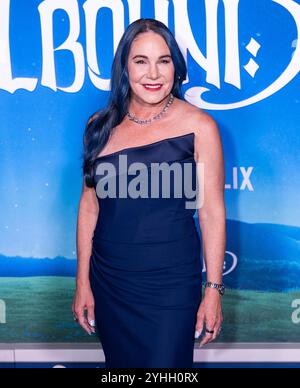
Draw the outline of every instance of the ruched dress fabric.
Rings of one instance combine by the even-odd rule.
[[[186,195],[182,184],[183,195],[176,197],[175,193],[180,185],[174,183],[174,174],[170,173],[170,191],[165,198],[162,193],[163,181],[161,177],[158,196],[151,198],[151,172],[155,177],[155,164],[166,163],[170,166],[174,163],[181,167],[182,175],[181,182],[189,183],[191,189],[196,191],[196,164],[194,158],[194,132],[167,138],[149,144],[128,148],[98,157],[94,163],[94,183],[99,203],[99,214],[93,237],[90,264],[90,282],[95,301],[95,316],[97,333],[104,352],[106,368],[188,368],[193,367],[194,337],[197,314],[202,295],[202,269],[200,257],[200,241],[194,219],[195,208],[186,208],[186,202],[195,201],[196,196]],[[145,182],[149,183],[148,197],[140,198],[128,197],[121,198],[118,189],[122,185],[128,188],[140,173],[136,172],[121,181],[124,176],[119,156],[126,158],[128,167],[135,162],[143,163]],[[104,171],[105,161],[115,168],[116,196],[104,198],[98,195],[101,180],[108,176]],[[184,170],[184,164],[192,166],[190,170]]]

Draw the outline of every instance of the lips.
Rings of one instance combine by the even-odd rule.
[[[145,89],[150,90],[155,90],[153,91],[159,90],[162,86],[162,84],[145,84],[143,85]]]

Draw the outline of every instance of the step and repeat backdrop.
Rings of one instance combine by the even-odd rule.
[[[227,240],[223,282],[229,287],[223,300],[224,312],[223,330],[217,342],[228,344],[228,348],[240,343],[275,345],[300,343],[300,86],[300,1],[284,0],[109,0],[0,0],[0,160],[0,343],[9,344],[81,344],[97,345],[97,338],[86,334],[73,320],[71,306],[75,288],[77,211],[82,182],[81,160],[83,132],[88,116],[107,104],[111,66],[118,43],[128,24],[142,17],[152,17],[165,23],[173,32],[188,65],[188,76],[183,85],[184,99],[211,114],[219,126],[224,148],[226,181],[225,192],[227,215]],[[195,221],[201,238],[196,212]]]

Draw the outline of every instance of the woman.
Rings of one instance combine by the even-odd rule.
[[[222,147],[217,127],[212,117],[182,99],[181,86],[187,71],[184,59],[170,30],[162,23],[154,19],[138,19],[127,28],[118,46],[112,68],[110,100],[106,108],[94,114],[88,122],[84,137],[84,178],[78,213],[77,236],[78,268],[76,282],[77,287],[72,308],[74,317],[89,334],[97,332],[103,348],[107,367],[192,367],[195,338],[204,332],[200,347],[213,340],[218,336],[222,320],[221,297],[223,293],[222,276],[225,245],[224,173]],[[200,243],[193,217],[196,208],[186,208],[187,197],[176,198],[150,197],[103,195],[104,187],[113,187],[112,194],[124,183],[124,175],[120,166],[121,157],[126,157],[127,164],[139,163],[146,167],[143,172],[151,172],[152,163],[177,162],[179,166],[190,163],[194,175],[196,163],[204,165],[204,202],[197,210],[202,234],[203,250],[207,272],[207,281],[203,300],[200,257]],[[132,193],[136,193],[132,173],[127,178]],[[112,167],[116,170],[108,176],[103,171],[113,171]],[[174,193],[175,187],[171,182],[170,192]],[[148,174],[144,183],[151,181]],[[163,186],[167,186],[167,180],[163,179]]]

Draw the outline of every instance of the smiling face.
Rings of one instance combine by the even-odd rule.
[[[133,103],[137,102],[143,106],[159,104],[168,97],[173,87],[175,70],[171,55],[170,50],[163,37],[153,31],[141,33],[133,40],[128,57],[128,67],[129,81],[131,89],[131,99]]]

